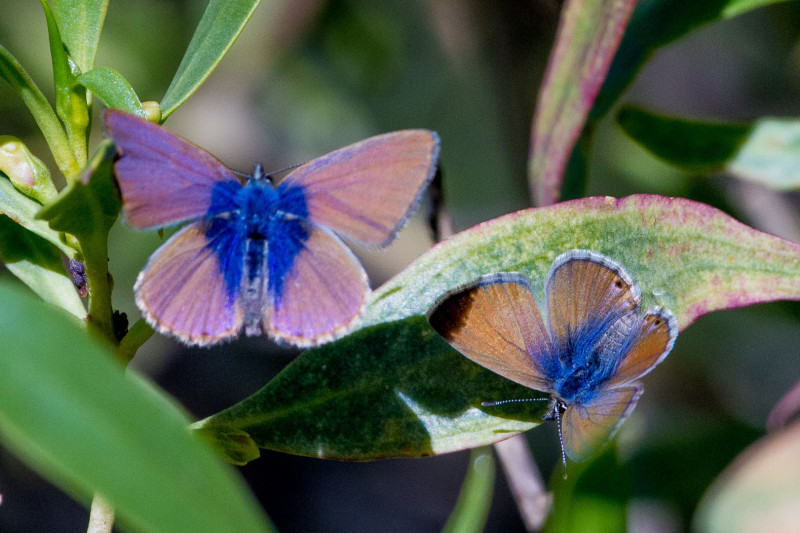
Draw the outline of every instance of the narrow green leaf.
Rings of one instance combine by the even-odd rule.
[[[621,109],[616,120],[624,132],[658,157],[670,164],[694,172],[712,172],[722,169],[741,148],[753,128],[751,124],[731,124],[702,122],[657,114],[638,107],[626,106]]]
[[[115,364],[108,352],[61,312],[11,287],[0,284],[0,301],[15,312],[0,314],[0,430],[4,444],[41,473],[84,502],[94,491],[103,495],[115,509],[122,522],[135,530],[156,532],[197,531],[219,532],[270,531],[267,521],[239,478],[203,443],[186,430],[186,417],[139,377]]]
[[[603,117],[631,82],[645,62],[649,60],[658,49],[680,38],[701,26],[719,20],[736,16],[756,8],[787,1],[788,0],[714,0],[692,1],[656,0],[640,0],[632,16],[628,27],[591,114],[591,121]]]
[[[489,408],[480,406],[483,401],[530,397],[538,394],[480,368],[450,348],[428,325],[424,316],[440,296],[489,272],[516,271],[529,276],[542,302],[544,277],[556,256],[577,247],[601,252],[622,263],[641,288],[644,309],[659,304],[673,311],[681,329],[711,311],[782,299],[800,299],[800,245],[751,229],[712,207],[688,200],[640,194],[618,200],[610,197],[587,198],[514,213],[474,227],[436,246],[375,292],[362,320],[362,329],[338,341],[304,353],[261,390],[244,401],[197,424],[224,448],[225,435],[247,433],[259,447],[305,455],[359,460],[401,456],[422,456],[488,444],[537,425],[545,408],[540,401]]]
[[[9,180],[3,176],[0,176],[0,214],[5,215],[18,224],[49,241],[69,257],[75,258],[75,250],[66,245],[60,238],[58,232],[52,230],[47,223],[36,219],[38,213],[42,206],[16,190]]]
[[[555,46],[551,54],[535,112],[531,138],[529,162],[529,182],[535,205],[549,205],[559,200],[565,168],[596,96],[601,87],[636,2],[632,0],[568,0],[563,9]]]
[[[132,87],[124,77],[113,69],[102,67],[98,67],[84,73],[77,78],[78,82],[98,96],[108,108],[120,109],[143,118],[147,118],[141,102]]]
[[[261,0],[210,0],[174,77],[161,103],[163,121],[195,92],[211,73],[233,44]]]
[[[0,214],[0,257],[6,268],[30,288],[44,300],[65,309],[79,318],[85,318],[86,312],[71,280],[66,274],[59,251],[54,245],[12,221],[6,216]]]
[[[51,0],[54,14],[64,43],[70,56],[75,62],[81,72],[87,72],[93,68],[97,49],[108,5],[108,0]]]
[[[618,116],[618,123],[628,135],[666,163],[687,171],[706,173],[725,170],[729,174],[779,190],[795,190],[800,188],[800,121],[793,119],[764,118],[748,124],[710,123],[660,115],[637,107],[623,107]]]
[[[89,114],[85,88],[75,83],[76,74],[64,47],[57,23],[47,0],[40,0],[46,17],[54,77],[56,97],[56,112],[64,125],[68,140],[79,167],[84,167],[87,157],[87,140],[89,121]],[[67,175],[70,182],[76,175]]]
[[[5,79],[19,95],[31,113],[47,142],[59,168],[65,176],[75,176],[80,171],[80,167],[71,148],[65,132],[55,112],[28,74],[10,53],[7,49],[0,45],[0,78]]]
[[[491,505],[495,474],[495,465],[493,456],[490,448],[476,448],[471,453],[468,471],[455,508],[442,531],[446,533],[478,533],[483,532]]]
[[[800,477],[800,423],[796,423],[783,430],[769,435],[747,449],[723,473],[709,489],[699,506],[694,521],[694,530],[703,533],[763,531],[788,532],[795,530],[800,522],[800,486],[797,481]]]

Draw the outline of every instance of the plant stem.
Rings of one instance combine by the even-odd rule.
[[[117,351],[117,357],[125,366],[129,363],[135,355],[139,348],[153,335],[154,331],[152,327],[143,319],[139,319],[130,329],[120,342]]]
[[[545,486],[523,434],[519,434],[511,438],[495,443],[494,447],[503,466],[511,490],[524,523],[528,531],[539,531],[544,524],[552,504],[552,495],[547,492]]]
[[[92,502],[87,533],[110,533],[112,532],[115,515],[113,509],[100,494],[95,494]]]
[[[89,329],[102,339],[109,342],[115,347],[118,343],[114,334],[112,318],[111,285],[108,270],[108,250],[107,235],[103,235],[94,239],[90,246],[83,246],[85,253],[84,261],[89,290],[88,313]]]

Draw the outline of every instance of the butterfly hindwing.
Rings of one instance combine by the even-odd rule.
[[[501,273],[484,276],[475,283],[451,294],[434,306],[427,316],[431,326],[455,348],[473,361],[511,380],[531,388],[546,392],[552,391],[550,380],[546,373],[544,361],[552,355],[552,348],[546,329],[526,278],[520,274],[510,273]]]
[[[340,149],[312,161],[291,172],[278,186],[280,192],[291,187],[301,189],[305,199],[309,219],[365,244],[383,247],[391,241],[414,209],[425,187],[434,175],[439,151],[439,138],[435,132],[424,130],[404,130],[370,138]]]
[[[568,457],[575,461],[581,461],[586,459],[594,453],[600,446],[612,437],[623,421],[634,408],[643,390],[641,386],[635,384],[629,386],[598,391],[588,403],[574,403],[568,406],[561,417],[561,427],[564,448]]]
[[[264,319],[266,328],[273,337],[300,346],[307,346],[331,340],[352,325],[364,307],[369,290],[366,273],[353,253],[335,235],[315,224],[294,220],[286,223],[268,244],[269,299],[271,307]]]
[[[664,359],[670,352],[677,337],[678,330],[675,318],[668,310],[661,308],[653,308],[639,320],[639,327],[629,349],[621,359],[613,376],[608,383],[609,387],[619,386],[637,379],[648,373]]]
[[[220,255],[208,246],[207,227],[202,223],[192,223],[176,233],[153,254],[138,278],[134,288],[137,303],[148,322],[161,332],[171,334],[192,345],[208,345],[236,334],[242,327],[243,313],[238,301],[226,283],[224,266],[220,265]],[[241,268],[240,264],[232,267]]]
[[[165,226],[206,216],[211,206],[212,195],[216,185],[222,183],[234,188],[241,187],[234,174],[222,163],[204,150],[151,122],[118,110],[106,110],[104,116],[107,133],[112,137],[120,155],[114,167],[123,200],[123,209],[128,223],[138,228],[152,228]]]

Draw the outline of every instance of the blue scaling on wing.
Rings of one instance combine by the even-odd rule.
[[[297,256],[304,248],[304,243],[309,239],[309,233],[306,228],[308,213],[305,194],[303,186],[291,185],[284,182],[277,187],[278,198],[274,216],[270,219],[268,242],[269,292],[274,299],[274,305],[279,305],[283,292],[283,285],[287,276],[291,269]]]
[[[309,219],[309,215],[306,192],[303,186],[283,181],[278,185],[276,190],[278,195],[278,205],[277,209],[286,213],[305,220]]]
[[[217,257],[220,270],[223,274],[228,298],[227,305],[232,305],[239,296],[241,288],[242,269],[246,242],[246,235],[235,219],[224,217],[215,217],[210,220],[206,234],[207,242],[206,247],[214,252]]]
[[[610,354],[603,349],[602,342],[604,336],[614,324],[615,320],[602,319],[587,321],[565,339],[554,339],[561,366],[554,380],[554,390],[565,401],[569,403],[579,400],[583,403],[590,402],[602,385],[609,379],[615,370],[617,364],[609,364],[609,355],[612,360],[618,359],[627,349],[629,342],[625,344],[624,349],[617,348],[616,353]]]
[[[232,212],[237,208],[236,201],[237,194],[243,189],[242,185],[236,181],[216,182],[212,190],[210,205],[206,214],[206,218],[214,216],[223,213],[228,213]]]

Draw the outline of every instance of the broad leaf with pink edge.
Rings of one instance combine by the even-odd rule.
[[[554,258],[568,249],[582,248],[601,252],[623,265],[642,290],[642,308],[660,304],[674,313],[682,330],[705,312],[782,299],[800,299],[800,245],[754,230],[710,206],[689,200],[649,195],[638,195],[621,199],[594,197],[514,213],[471,228],[437,245],[374,293],[359,330],[338,341],[306,352],[257,393],[236,405],[195,425],[211,437],[233,462],[252,460],[255,446],[303,455],[349,460],[426,456],[489,444],[540,424],[545,402],[531,402],[510,407],[501,417],[487,414],[480,402],[538,395],[474,364],[453,350],[429,326],[424,315],[440,296],[489,272],[516,271],[529,277],[541,302],[543,281]]]

